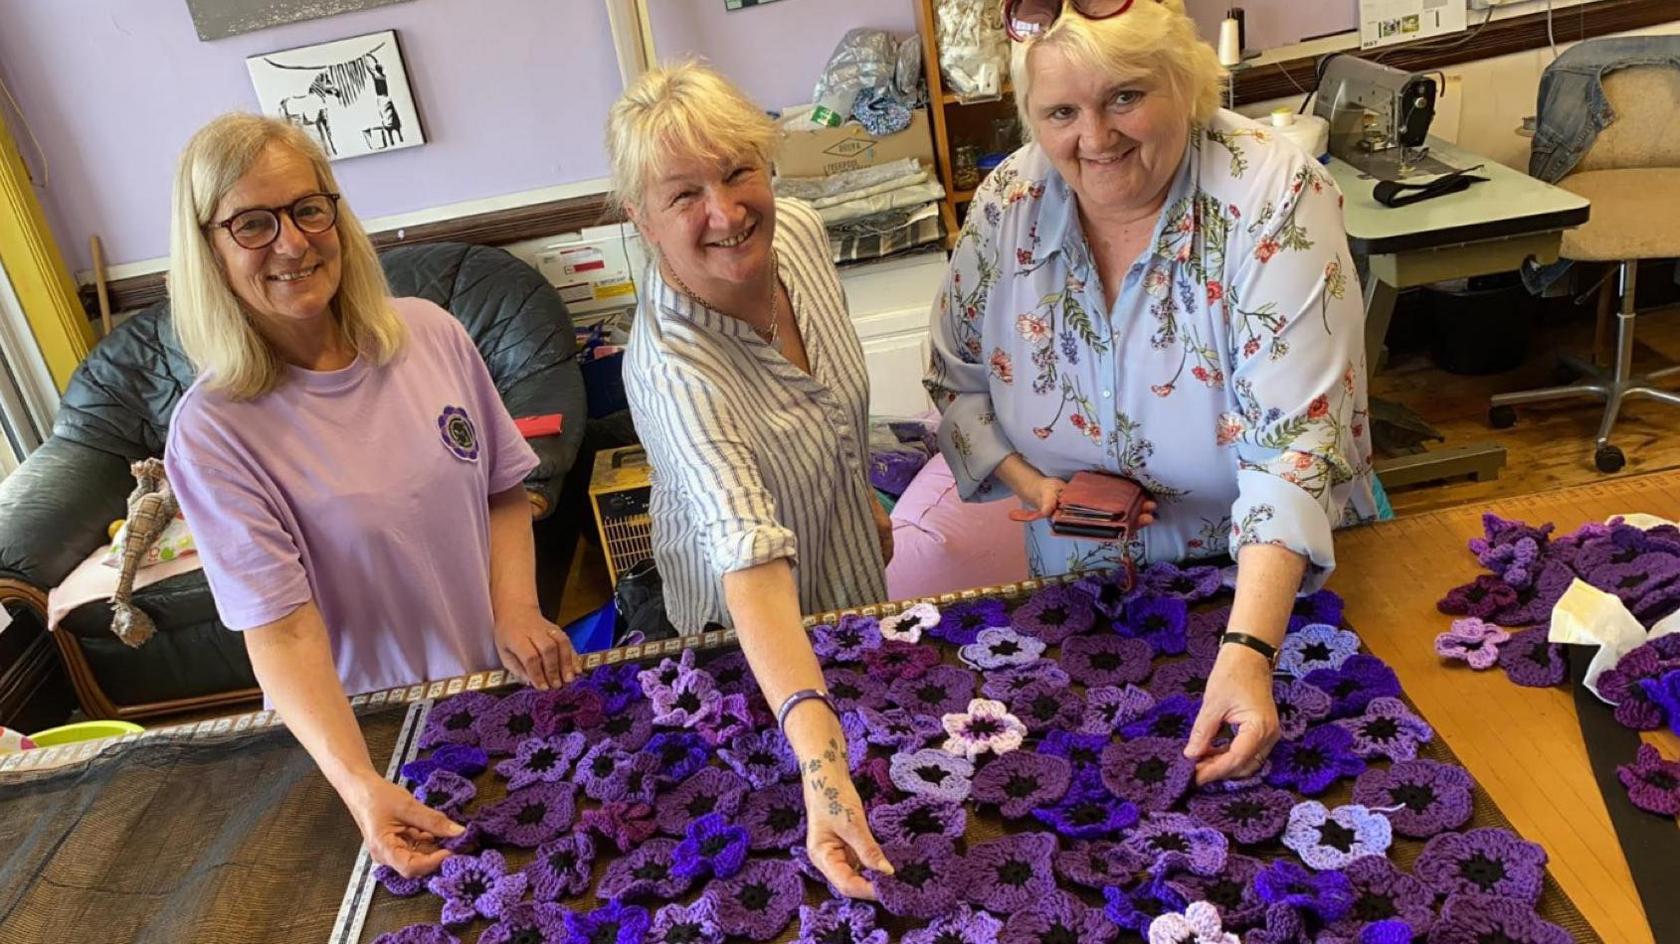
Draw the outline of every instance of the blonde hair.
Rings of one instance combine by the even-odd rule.
[[[691,58],[642,74],[610,109],[605,136],[616,200],[625,210],[640,210],[646,189],[673,156],[718,162],[749,157],[768,167],[781,137],[775,123],[735,85],[703,61]]]
[[[1226,74],[1213,48],[1199,37],[1195,23],[1185,11],[1183,0],[1137,0],[1126,13],[1100,20],[1087,19],[1066,2],[1061,15],[1048,29],[1012,46],[1011,71],[1018,113],[1025,133],[1030,134],[1033,122],[1030,110],[1031,80],[1029,57],[1036,48],[1057,48],[1080,68],[1117,77],[1152,75],[1162,80],[1177,104],[1189,111],[1192,123],[1206,123],[1220,106],[1220,88]]]
[[[173,190],[168,288],[175,331],[185,354],[210,386],[237,399],[251,399],[277,388],[285,376],[284,362],[254,326],[251,315],[229,285],[206,228],[221,201],[272,143],[285,146],[310,161],[322,192],[340,192],[326,156],[311,136],[285,121],[246,113],[230,113],[217,117],[194,134],[180,155]],[[403,323],[390,303],[390,291],[373,245],[347,203],[339,200],[335,225],[341,250],[341,277],[331,308],[342,333],[359,354],[377,364],[386,364],[399,351],[405,335]]]

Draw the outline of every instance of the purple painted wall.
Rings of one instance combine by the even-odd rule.
[[[606,176],[601,140],[607,108],[622,88],[604,5],[593,0],[421,0],[271,29],[208,43],[199,42],[184,1],[175,0],[0,0],[0,68],[50,162],[50,186],[42,195],[55,233],[74,268],[88,267],[87,237],[97,231],[113,264],[164,256],[168,250],[168,206],[175,159],[186,138],[205,121],[222,111],[257,107],[244,59],[250,55],[386,29],[396,29],[429,143],[421,147],[342,161],[334,165],[341,184],[361,217],[378,217]],[[31,147],[14,121],[12,126],[26,155]]]
[[[1186,0],[1187,10],[1197,22],[1203,36],[1211,43],[1216,43],[1220,23],[1232,6],[1244,8],[1248,49],[1263,50],[1296,43],[1303,39],[1358,29],[1358,0],[1229,0]]]

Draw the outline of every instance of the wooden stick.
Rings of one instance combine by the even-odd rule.
[[[101,337],[108,336],[112,330],[112,321],[109,297],[107,287],[106,267],[101,240],[97,234],[89,237],[95,284],[100,311],[102,332]]]

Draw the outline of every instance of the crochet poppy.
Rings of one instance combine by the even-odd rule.
[[[713,903],[719,928],[727,935],[748,938],[755,941],[768,941],[780,934],[793,919],[803,899],[804,891],[797,866],[786,860],[750,860],[732,878],[713,880],[704,893]]]
[[[849,668],[825,669],[824,678],[831,698],[838,709],[845,711],[865,707],[881,709],[887,707],[889,689],[883,679],[878,679],[864,672]],[[892,689],[896,690],[900,684],[904,684],[906,680],[902,679],[892,682]]]
[[[1680,667],[1666,671],[1660,678],[1644,678],[1639,680],[1639,686],[1646,698],[1661,710],[1671,731],[1680,736]]]
[[[1680,816],[1680,762],[1665,761],[1654,746],[1643,744],[1639,747],[1635,762],[1617,767],[1618,778],[1629,793],[1630,800],[1642,810],[1668,817]]]
[[[1195,772],[1195,761],[1185,756],[1181,741],[1167,738],[1141,737],[1127,741],[1111,743],[1102,753],[1100,770],[1103,785],[1117,797],[1135,804],[1143,812],[1159,812],[1173,807],[1188,789]]]
[[[497,764],[496,773],[508,779],[507,790],[514,791],[536,783],[552,783],[564,780],[572,765],[584,752],[588,745],[588,735],[575,731],[561,736],[542,738],[532,738],[520,743],[512,758]]]
[[[955,880],[963,897],[972,904],[994,912],[1005,913],[1023,909],[1054,892],[1056,887],[1051,862],[1057,844],[1054,835],[1042,833],[1019,833],[971,845],[957,868]]]
[[[1392,843],[1392,825],[1381,814],[1359,805],[1343,805],[1332,810],[1317,801],[1307,801],[1297,805],[1291,812],[1283,838],[1284,844],[1290,848],[1310,867],[1318,870],[1343,869],[1360,857],[1384,855]]]
[[[1233,854],[1228,856],[1225,865],[1217,874],[1205,876],[1185,871],[1171,877],[1170,882],[1189,902],[1204,901],[1217,907],[1225,928],[1239,931],[1264,922],[1266,907],[1254,886],[1254,880],[1264,866],[1261,860],[1247,856]]]
[[[565,932],[564,918],[568,910],[557,904],[545,902],[527,902],[509,906],[503,910],[501,919],[484,930],[476,944],[522,944],[563,939]]]
[[[685,836],[672,853],[672,872],[677,875],[691,878],[709,873],[721,879],[727,879],[740,870],[748,855],[749,836],[745,828],[733,825],[720,813],[711,813],[690,822]]]
[[[1088,687],[1117,686],[1142,682],[1149,676],[1152,666],[1153,650],[1145,640],[1112,635],[1087,635],[1069,638],[1061,647],[1059,661],[1070,678]]]
[[[1309,797],[1321,795],[1335,782],[1345,777],[1354,777],[1366,770],[1366,763],[1353,752],[1353,736],[1343,729],[1327,724],[1312,729],[1299,740],[1279,742],[1272,754],[1266,782],[1275,787],[1293,789]]]
[[[1002,929],[1002,923],[982,910],[974,910],[965,904],[959,904],[955,910],[939,917],[924,928],[908,932],[902,937],[902,944],[995,944]]]
[[[1224,865],[1229,853],[1229,840],[1221,832],[1187,815],[1179,813],[1158,813],[1145,820],[1131,830],[1123,841],[1124,845],[1148,861],[1150,870],[1158,876],[1185,869],[1200,875],[1215,875]]]
[[[486,834],[504,843],[523,848],[535,848],[559,835],[572,824],[576,811],[575,796],[576,788],[570,783],[541,783],[509,793],[505,798],[487,808],[475,820]]]
[[[894,802],[902,796],[893,779],[890,759],[883,757],[870,757],[861,763],[854,765],[851,772],[854,786],[867,811],[881,804]]]
[[[416,784],[424,783],[434,771],[443,770],[451,772],[468,779],[478,776],[488,767],[488,754],[478,747],[464,744],[443,744],[426,757],[416,759],[403,764],[400,771],[403,777]]]
[[[1151,923],[1148,930],[1149,944],[1241,944],[1236,934],[1224,930],[1220,913],[1216,907],[1207,902],[1191,902],[1182,914],[1169,913],[1158,916]]]
[[[756,690],[755,680],[749,663],[744,653],[736,648],[720,652],[704,663],[703,667],[712,677],[719,690],[726,693],[747,693]]]
[[[1428,840],[1413,867],[1413,874],[1441,894],[1465,893],[1497,896],[1519,900],[1531,906],[1539,900],[1547,857],[1543,848],[1503,828],[1480,828],[1461,833],[1442,833]]]
[[[1357,635],[1328,624],[1311,624],[1287,635],[1280,649],[1276,668],[1278,672],[1299,678],[1316,669],[1337,669],[1350,657],[1358,653],[1361,644]]]
[[[1496,613],[1516,607],[1518,600],[1518,590],[1496,576],[1483,574],[1468,584],[1453,588],[1436,604],[1439,611],[1445,614],[1487,620]]]
[[[1397,833],[1414,838],[1428,838],[1444,831],[1458,828],[1468,822],[1473,812],[1472,779],[1462,768],[1424,759],[1397,762],[1386,769],[1374,767],[1361,774],[1355,784],[1353,794],[1355,802],[1374,809],[1390,809],[1386,814]]]
[[[1123,687],[1105,686],[1087,689],[1084,706],[1084,715],[1078,726],[1079,732],[1096,735],[1110,736],[1120,727],[1133,721],[1150,711],[1155,705],[1156,698],[1147,691],[1135,685],[1127,685]]]
[[[1212,659],[1216,657],[1221,644],[1221,637],[1228,627],[1231,611],[1229,607],[1220,607],[1213,609],[1192,611],[1187,622],[1186,633],[1188,654],[1197,658]]]
[[[605,718],[595,733],[611,743],[621,751],[636,752],[648,743],[653,733],[652,708],[649,702],[643,700],[632,703],[626,710]]]
[[[1077,776],[1081,770],[1090,769],[1094,775],[1103,751],[1110,742],[1111,736],[1107,734],[1091,734],[1054,730],[1047,733],[1041,740],[1037,748],[1039,753],[1062,757],[1068,760]]]
[[[598,727],[604,719],[603,701],[601,695],[590,688],[575,686],[543,693],[545,709],[553,720],[555,733],[571,731],[588,731]]]
[[[1004,601],[988,597],[955,603],[948,606],[942,611],[937,625],[923,628],[924,633],[953,645],[961,646],[974,642],[982,629],[993,627],[1008,627],[1010,622]]]
[[[476,795],[476,788],[471,781],[452,771],[439,769],[431,773],[422,785],[413,790],[415,798],[429,807],[451,816],[461,812]]]
[[[795,944],[888,944],[887,930],[877,928],[875,909],[868,904],[849,899],[823,901],[818,907],[802,905],[800,909],[800,930]]]
[[[1561,646],[1549,643],[1547,627],[1536,627],[1511,634],[1510,639],[1499,648],[1498,664],[1514,684],[1529,687],[1548,687],[1560,684],[1565,679],[1567,667]]]
[[[1289,630],[1293,632],[1308,625],[1321,624],[1340,626],[1342,621],[1344,602],[1341,597],[1332,591],[1322,589],[1314,593],[1296,598],[1289,619]]]
[[[1041,589],[1011,613],[1011,623],[1018,632],[1041,640],[1052,645],[1060,644],[1072,636],[1087,632],[1094,626],[1096,615],[1090,596],[1062,583]]]
[[[497,919],[504,909],[517,903],[525,895],[528,879],[524,873],[508,873],[503,855],[495,850],[487,850],[477,855],[454,855],[445,859],[439,872],[428,881],[427,888],[443,901],[441,924],[454,927],[466,924],[478,917]]]
[[[684,649],[677,659],[664,658],[655,666],[637,671],[637,679],[645,697],[651,700],[658,700],[668,704],[671,697],[671,689],[682,676],[695,670],[695,649]]]
[[[1145,858],[1119,842],[1103,840],[1083,841],[1064,842],[1054,861],[1054,871],[1064,881],[1094,889],[1131,883],[1149,864]]]
[[[644,944],[724,944],[725,936],[717,922],[714,901],[703,896],[689,904],[668,904],[660,908],[652,917]]]
[[[718,711],[723,694],[717,690],[715,683],[709,674],[699,669],[682,671],[669,687],[652,689],[647,691],[654,710],[653,722],[655,726],[697,728],[702,718]]]
[[[1005,818],[1018,819],[1028,816],[1034,807],[1051,805],[1060,800],[1070,786],[1072,767],[1064,758],[1036,753],[1030,750],[1018,750],[997,757],[980,770],[973,780],[972,800],[995,805]]]
[[[628,764],[634,755],[620,748],[615,741],[605,740],[596,743],[578,759],[573,775],[573,780],[590,798],[603,799],[615,774],[622,765]]]
[[[1434,646],[1436,654],[1442,658],[1463,661],[1473,669],[1480,671],[1493,667],[1498,660],[1498,647],[1510,639],[1510,634],[1497,626],[1474,618],[1455,620],[1449,631],[1436,636]]]
[[[577,687],[595,692],[600,700],[600,709],[604,716],[616,715],[634,702],[644,698],[638,677],[640,667],[633,663],[603,664],[577,680]],[[718,660],[708,666],[709,671]]]
[[[466,691],[437,702],[430,710],[418,744],[420,749],[431,749],[446,744],[476,745],[478,741],[476,726],[477,719],[499,701],[495,696],[476,691]]]
[[[889,682],[904,678],[918,678],[930,668],[941,663],[941,654],[936,647],[918,645],[906,642],[889,641],[876,648],[865,652],[865,663],[871,677]]]
[[[1104,913],[1113,924],[1140,934],[1145,934],[1155,919],[1165,914],[1184,911],[1188,904],[1174,885],[1161,875],[1151,874],[1126,885],[1104,887],[1103,892],[1105,903]]]
[[[1384,856],[1373,855],[1357,859],[1341,869],[1352,885],[1354,896],[1353,905],[1345,918],[1333,925],[1333,931],[1350,940],[1358,940],[1363,926],[1388,921],[1402,921],[1417,935],[1424,934],[1433,926],[1435,916],[1433,891],[1416,878],[1398,869]],[[1402,944],[1410,944],[1412,938],[1407,936]]]
[[[657,759],[657,773],[664,783],[679,783],[709,764],[712,751],[700,735],[689,731],[663,731],[653,736],[642,750]]]
[[[1488,621],[1507,627],[1520,627],[1548,622],[1556,603],[1576,578],[1576,571],[1556,560],[1543,560],[1538,575],[1531,586],[1518,589],[1516,603],[1497,609],[1487,617]]]
[[[748,830],[750,848],[756,851],[766,851],[785,848],[802,839],[806,829],[802,784],[786,783],[748,792],[741,805],[737,821]]]
[[[1057,890],[1021,910],[1009,914],[998,937],[998,944],[1108,944],[1117,940],[1118,930],[1099,909],[1090,907],[1074,896],[1064,891]]]
[[[584,830],[600,836],[620,851],[626,853],[654,834],[657,830],[653,808],[649,804],[619,801],[603,803],[598,808],[584,811],[580,817],[580,827]]]
[[[967,824],[967,812],[963,804],[923,795],[915,795],[895,803],[879,805],[867,813],[871,828],[882,842],[910,842],[927,835],[938,835],[957,840],[964,835]]]
[[[897,708],[878,711],[868,708],[861,708],[857,713],[861,725],[863,738],[867,743],[902,751],[913,751],[925,746],[933,739],[944,734],[944,727],[938,718]]]
[[[1325,691],[1332,699],[1330,718],[1351,717],[1362,712],[1372,699],[1380,697],[1400,697],[1401,689],[1397,676],[1387,664],[1373,656],[1362,653],[1350,657],[1336,670],[1316,670],[1305,676],[1305,681]]]
[[[979,631],[974,642],[960,647],[957,655],[965,663],[978,669],[997,669],[1021,665],[1037,661],[1047,646],[1042,640],[1020,634],[1009,628],[991,627]]]
[[[1087,767],[1083,776],[1077,770],[1067,790],[1060,800],[1051,805],[1034,808],[1031,815],[1054,830],[1058,834],[1069,839],[1102,839],[1116,836],[1137,822],[1140,813],[1134,804],[1116,799],[1103,785],[1095,767]]]
[[[958,897],[955,879],[959,859],[952,839],[932,833],[909,841],[888,842],[882,845],[883,853],[894,866],[894,874],[867,872],[883,908],[895,916],[923,919],[933,918],[951,911]]]
[[[1429,934],[1430,944],[1480,944],[1487,941],[1502,941],[1511,944],[1568,944],[1573,939],[1565,930],[1541,919],[1530,906],[1518,901],[1500,897],[1461,893],[1449,896]]]
[[[1599,695],[1616,706],[1614,716],[1619,724],[1635,730],[1656,730],[1664,725],[1664,709],[1650,700],[1638,682],[1643,679],[1660,678],[1669,669],[1680,668],[1680,662],[1664,657],[1655,644],[1648,642],[1626,652],[1615,665],[1600,674],[1598,680]]]
[[[973,764],[968,758],[953,755],[937,748],[926,748],[913,752],[902,753],[892,756],[890,763],[891,780],[897,788],[907,793],[930,796],[960,803],[968,797],[972,788]]]
[[[1031,686],[1041,683],[1055,687],[1068,687],[1073,679],[1054,661],[1045,658],[1022,665],[986,673],[981,684],[981,693],[986,697],[1007,702],[1014,695]]]
[[[1131,636],[1147,641],[1155,655],[1180,655],[1186,651],[1187,643],[1188,605],[1184,599],[1169,596],[1141,595],[1129,600],[1124,607],[1122,621],[1115,627],[1123,636]]]
[[[913,712],[937,716],[964,711],[975,691],[975,678],[972,672],[957,666],[941,665],[930,669],[919,678],[898,680],[892,683],[887,693],[887,700],[893,705]]]
[[[581,894],[588,888],[596,852],[595,842],[586,832],[573,832],[547,842],[537,847],[535,855],[525,869],[533,897],[539,901],[556,902]]]
[[[1646,602],[1680,578],[1680,557],[1664,553],[1645,553],[1625,563],[1607,563],[1584,573],[1584,579],[1593,586],[1619,598],[1636,616],[1650,604]]]
[[[770,728],[739,735],[728,746],[718,750],[719,757],[754,789],[761,789],[778,783],[797,779],[799,774],[797,761],[786,739],[778,729]]]
[[[868,650],[877,648],[884,642],[878,621],[872,617],[851,614],[844,616],[835,624],[820,624],[812,628],[810,633],[813,651],[826,663],[844,663],[861,661]]]
[[[942,618],[942,613],[933,604],[924,602],[915,604],[901,611],[897,614],[881,618],[878,627],[885,640],[913,644],[919,642],[922,633],[937,625]]]
[[[1058,685],[1048,682],[1037,682],[1022,689],[1006,699],[1009,713],[1018,718],[1032,734],[1041,734],[1052,729],[1077,727],[1083,724],[1085,711],[1084,698],[1064,685]]]
[[[696,876],[691,873],[679,873],[674,866],[674,855],[679,844],[677,840],[655,837],[647,840],[627,855],[612,859],[607,865],[596,890],[596,896],[601,899],[638,899],[671,900],[681,896],[691,887]]]
[[[1371,759],[1381,757],[1397,761],[1410,760],[1416,757],[1418,745],[1433,740],[1434,731],[1425,721],[1409,710],[1403,702],[1395,698],[1384,697],[1371,700],[1360,717],[1340,720],[1332,723],[1353,735],[1353,751],[1362,758]]]
[[[1159,701],[1178,695],[1197,700],[1203,696],[1214,665],[1214,658],[1194,657],[1167,664],[1155,670],[1148,686],[1148,691]]]
[[[427,877],[406,878],[388,865],[380,865],[374,869],[374,878],[389,894],[401,898],[413,897],[426,889]]]
[[[1255,878],[1255,888],[1261,899],[1271,906],[1284,905],[1313,914],[1325,924],[1343,919],[1351,910],[1355,899],[1352,883],[1344,873],[1334,870],[1311,872],[1289,859],[1276,859],[1263,868]],[[1272,924],[1271,917],[1275,907],[1268,911],[1268,925]]]
[[[383,934],[374,939],[374,944],[460,944],[459,939],[439,925],[425,924],[413,924],[396,931]]]
[[[1222,576],[1219,568],[1206,565],[1180,566],[1171,562],[1163,561],[1151,564],[1138,575],[1137,582],[1140,592],[1177,598],[1194,602],[1217,595],[1222,589]]]
[[[479,746],[488,754],[494,756],[512,754],[521,742],[532,737],[547,737],[554,733],[553,718],[545,710],[541,693],[533,689],[525,689],[502,698],[479,715],[474,726]]]
[[[645,908],[612,900],[602,907],[587,913],[567,912],[564,918],[567,944],[642,944],[651,919]]]
[[[1295,803],[1294,796],[1286,791],[1264,786],[1257,786],[1233,792],[1203,790],[1193,794],[1187,803],[1191,814],[1229,836],[1240,844],[1251,845],[1265,843],[1277,838],[1284,829]]]
[[[1157,702],[1149,711],[1120,727],[1120,733],[1127,738],[1138,738],[1151,737],[1183,740],[1187,739],[1201,707],[1201,699],[1178,695]]]
[[[1125,568],[1116,568],[1102,573],[1087,574],[1072,585],[1073,589],[1087,596],[1095,610],[1111,620],[1117,620],[1121,617],[1129,591],[1124,581],[1126,572]]]
[[[942,723],[948,736],[942,747],[946,752],[973,760],[987,753],[1002,754],[1015,750],[1021,746],[1027,733],[1027,727],[1009,712],[1003,703],[988,699],[972,699],[966,710],[942,715]]]
[[[665,781],[660,772],[660,757],[644,751],[633,755],[610,774],[599,786],[592,798],[606,802],[618,800],[627,800],[652,803]]]
[[[1311,727],[1329,716],[1332,706],[1332,698],[1317,686],[1300,679],[1278,679],[1273,681],[1273,694],[1279,719],[1281,738],[1285,740],[1299,739]]]
[[[692,822],[708,815],[720,814],[728,820],[736,815],[749,791],[749,785],[741,776],[729,770],[715,767],[707,767],[699,771],[658,801],[656,819],[659,830],[668,835],[680,837],[686,834]]]

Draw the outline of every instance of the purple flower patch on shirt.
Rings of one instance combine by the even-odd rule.
[[[477,461],[480,451],[480,446],[476,429],[466,410],[458,406],[451,405],[444,407],[438,417],[437,422],[442,442],[451,454],[460,459],[467,461]]]

